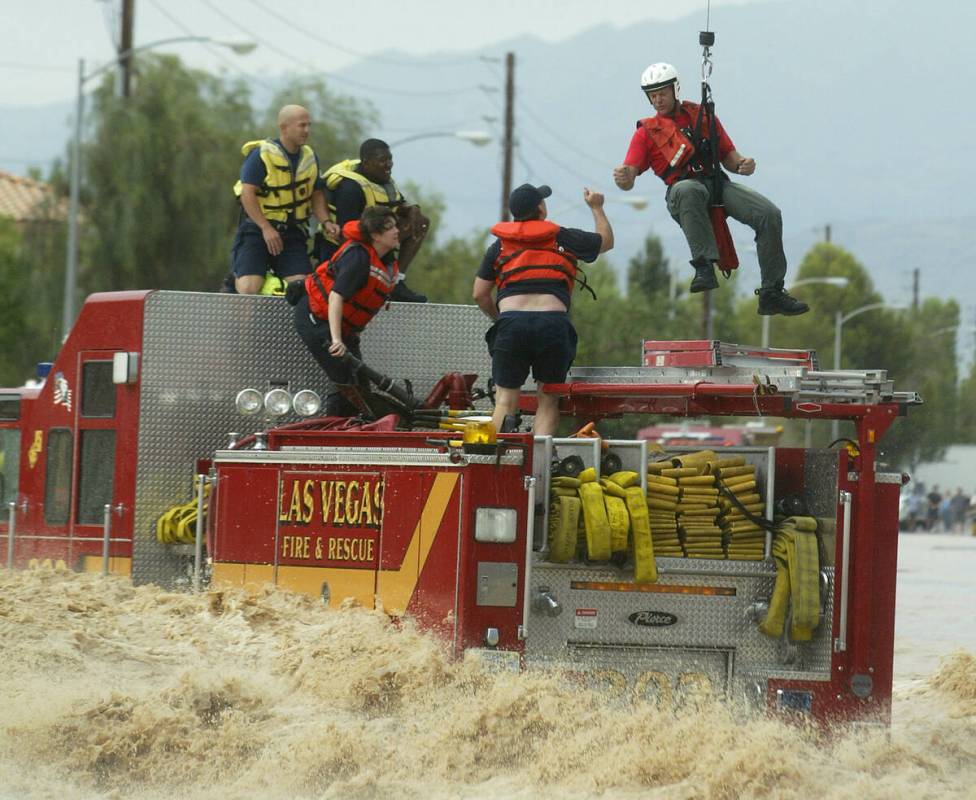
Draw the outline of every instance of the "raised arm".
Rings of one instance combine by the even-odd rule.
[[[598,192],[591,192],[588,188],[584,188],[583,198],[586,203],[590,208],[593,216],[595,227],[595,232],[601,236],[602,241],[600,253],[608,252],[614,245],[614,235],[611,226],[603,208],[605,199],[603,194]]]

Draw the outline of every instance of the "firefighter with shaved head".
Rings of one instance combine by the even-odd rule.
[[[286,105],[278,113],[279,138],[249,141],[241,149],[245,157],[235,191],[241,202],[240,220],[232,248],[232,265],[236,292],[243,294],[259,294],[269,273],[286,283],[302,279],[309,273],[311,263],[308,251],[309,224],[313,215],[327,230],[338,232],[337,226],[330,221],[317,156],[307,143],[311,129],[311,116],[301,105]]]

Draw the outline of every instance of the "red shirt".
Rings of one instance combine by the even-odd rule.
[[[625,165],[636,167],[639,175],[651,168],[657,173],[663,172],[668,166],[667,161],[658,148],[652,144],[645,129],[639,125],[632,138],[624,161]],[[719,153],[719,159],[722,160],[736,148],[716,117],[714,121],[718,133]],[[679,105],[676,113],[673,118],[678,127],[685,129],[692,127],[693,123],[692,118],[684,108]]]

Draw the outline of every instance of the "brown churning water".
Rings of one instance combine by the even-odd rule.
[[[277,590],[257,595],[215,589],[196,596],[131,585],[124,580],[41,570],[0,574],[0,798],[406,798],[751,798],[971,798],[976,796],[976,658],[964,651],[948,655],[934,675],[896,687],[893,728],[840,732],[829,738],[761,716],[745,720],[723,704],[712,704],[674,714],[646,704],[622,705],[540,674],[490,675],[447,659],[439,642],[404,625],[397,628],[382,613],[353,608],[330,612],[318,601]]]

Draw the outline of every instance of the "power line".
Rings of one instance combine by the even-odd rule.
[[[544,157],[568,174],[582,181],[586,185],[598,185],[599,181],[593,181],[591,177],[587,177],[553,156],[546,147],[544,147],[532,138],[521,133],[519,137],[523,139],[537,148]]]
[[[233,72],[245,77],[251,82],[269,91],[274,91],[275,87],[263,80],[247,73],[240,69],[239,65],[229,59],[216,47],[208,43],[203,43],[204,48],[222,64]],[[197,35],[192,28],[184,23],[168,11],[156,0],[149,0],[150,4],[163,16],[184,33],[193,36]]]
[[[518,105],[519,109],[533,119],[536,124],[546,132],[549,136],[568,150],[576,154],[593,162],[608,171],[612,171],[613,166],[601,160],[596,158],[589,153],[579,148],[572,143],[565,139],[553,129],[543,122],[542,118],[533,111],[525,104],[520,102]]]
[[[614,167],[596,158],[589,153],[580,149],[574,144],[565,139],[542,120],[541,116],[537,115],[530,107],[521,101],[517,101],[517,105],[520,111],[524,112],[528,116],[551,137],[562,145],[567,149],[599,165],[603,168],[611,171]],[[495,69],[488,64],[485,64],[497,80],[501,81],[501,77]]]
[[[309,32],[303,26],[289,27],[289,33],[297,33],[319,44],[323,44],[346,54],[376,62],[396,66],[412,68],[438,68],[471,64],[479,60],[474,57],[452,60],[431,62],[405,61],[355,50],[344,45]],[[279,21],[282,19],[281,14],[268,8],[257,0],[247,0],[251,5]]]
[[[428,96],[453,96],[469,93],[478,87],[469,87],[451,90],[425,91],[410,91],[398,86],[376,86],[362,83],[327,72],[322,70],[312,63],[303,60],[299,62],[308,70],[322,75],[334,81],[372,92],[390,94],[421,97]],[[295,54],[274,44],[241,24],[235,19],[218,8],[209,0],[202,0],[203,4],[225,21],[232,25],[256,42],[290,61],[295,62]]]

